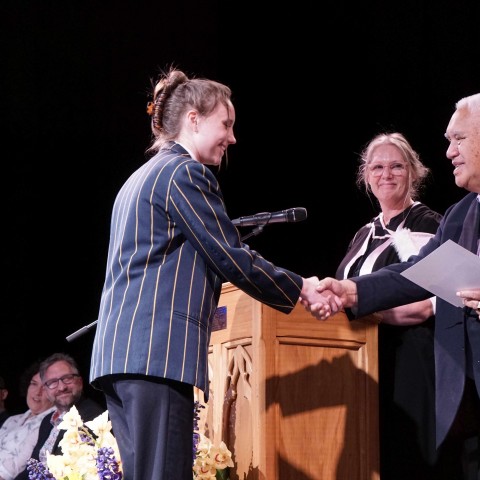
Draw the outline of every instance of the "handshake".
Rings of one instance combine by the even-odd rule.
[[[326,320],[331,316],[346,308],[356,306],[357,294],[356,284],[349,280],[339,280],[329,277],[319,280],[317,276],[304,279],[302,290],[300,296],[300,301],[306,310],[319,320]]]
[[[309,313],[319,320],[326,320],[332,315],[346,308],[356,307],[358,303],[358,297],[357,284],[350,279],[340,280],[329,277],[319,280],[317,276],[304,279],[303,287],[300,296],[300,302]],[[412,303],[403,307],[403,311],[398,308],[381,311],[384,323],[403,325],[420,323],[424,318],[420,320],[410,320],[416,316],[410,314],[410,319],[408,318],[409,306],[414,306],[410,310],[418,309],[417,303]],[[480,316],[480,288],[474,288],[467,290],[459,291],[455,293],[462,299],[464,306],[469,308]],[[397,305],[403,305],[400,301]],[[400,318],[399,314],[404,317]]]

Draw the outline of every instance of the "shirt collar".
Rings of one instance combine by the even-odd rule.
[[[190,150],[184,145],[176,140],[175,139],[175,143],[176,143],[182,147],[188,153],[192,159],[197,160]]]

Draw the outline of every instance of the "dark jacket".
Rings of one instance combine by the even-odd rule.
[[[464,391],[467,368],[472,368],[477,391],[480,396],[480,322],[477,315],[469,309],[457,307],[437,297],[435,329],[436,408],[436,435],[437,445],[443,442],[452,424],[460,404]],[[430,293],[399,274],[431,253],[442,244],[449,240],[459,243],[463,231],[467,228],[476,228],[478,233],[479,224],[464,226],[467,213],[477,199],[477,193],[471,193],[447,210],[434,237],[420,250],[419,255],[413,257],[407,262],[388,266],[372,274],[353,278],[357,286],[358,296],[357,316],[361,317],[374,312],[417,301],[431,297]],[[465,352],[468,340],[472,349],[473,365],[467,365]]]

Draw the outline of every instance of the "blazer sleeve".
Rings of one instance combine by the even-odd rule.
[[[227,214],[222,195],[216,179],[210,170],[198,162],[188,162],[176,171],[168,191],[166,209],[175,228],[179,228],[209,266],[213,270],[226,281],[230,282],[254,298],[279,310],[287,313],[291,311],[298,301],[303,282],[302,276],[286,269],[278,267],[241,242],[238,231],[231,221]]]

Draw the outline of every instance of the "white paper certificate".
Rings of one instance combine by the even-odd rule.
[[[426,257],[411,267],[401,273],[403,276],[439,297],[455,306],[462,307],[464,306],[461,298],[456,296],[457,291],[475,288],[480,288],[480,257],[462,247],[451,240],[448,240]]]

